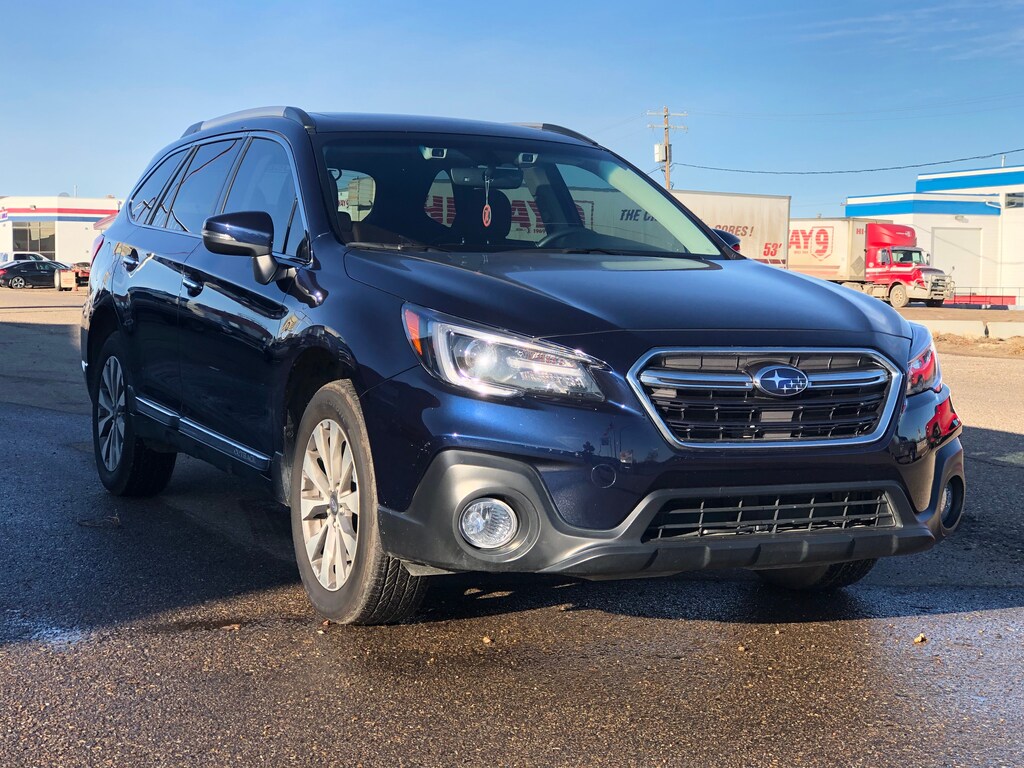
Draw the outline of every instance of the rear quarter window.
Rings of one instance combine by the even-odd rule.
[[[181,150],[169,156],[156,167],[131,198],[128,204],[129,217],[136,223],[146,223],[154,210],[161,193],[187,153],[187,150]]]

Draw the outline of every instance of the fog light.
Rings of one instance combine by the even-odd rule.
[[[963,487],[958,479],[954,478],[945,485],[940,500],[940,518],[943,526],[947,531],[951,532],[957,528],[961,520],[964,508]]]
[[[469,543],[481,549],[495,549],[506,545],[512,541],[518,531],[518,519],[513,509],[503,501],[492,498],[483,498],[472,502],[463,510],[460,520],[460,529],[462,534]]]

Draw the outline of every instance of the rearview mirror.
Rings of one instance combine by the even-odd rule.
[[[485,188],[487,181],[491,187],[497,189],[517,189],[523,184],[523,172],[520,168],[513,166],[501,166],[495,167],[477,166],[475,167],[459,167],[450,169],[452,183],[457,186],[466,186],[480,188]]]
[[[245,211],[221,214],[205,219],[202,230],[203,243],[208,250],[217,254],[256,257],[269,256],[272,251],[274,235],[273,221],[269,214],[263,211]]]

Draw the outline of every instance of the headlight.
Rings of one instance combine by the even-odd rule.
[[[924,326],[917,324],[911,324],[913,332],[912,352],[908,367],[907,388],[907,394],[911,395],[930,390],[938,390],[941,385],[941,371],[935,347],[930,332]]]
[[[508,397],[527,394],[594,400],[604,400],[603,394],[591,374],[591,368],[602,367],[602,363],[581,353],[552,344],[468,324],[421,308],[406,305],[403,309],[404,325],[408,339],[421,362],[428,371],[445,382],[485,395]]]

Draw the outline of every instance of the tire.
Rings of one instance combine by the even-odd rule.
[[[902,283],[895,283],[890,287],[889,296],[889,303],[895,308],[905,308],[910,302],[906,288]]]
[[[26,284],[23,278],[19,276],[15,276],[10,279],[8,283],[9,288],[14,289],[22,289],[26,287]]]
[[[820,593],[834,591],[851,585],[865,577],[874,566],[877,560],[869,559],[842,563],[761,570],[757,571],[758,576],[767,583],[773,586],[788,590]]]
[[[422,601],[427,586],[424,578],[411,576],[401,562],[386,554],[381,545],[377,519],[377,494],[370,447],[357,396],[349,381],[335,381],[320,388],[305,408],[296,436],[291,477],[290,500],[294,549],[303,585],[312,605],[322,616],[337,623],[371,625],[397,623],[412,617]]]
[[[926,306],[935,308],[936,307],[941,307],[944,303],[944,299],[930,299],[925,302]]]
[[[114,332],[105,341],[98,356],[90,365],[93,370],[89,386],[92,405],[92,430],[95,461],[101,482],[113,496],[154,496],[166,487],[172,475],[177,453],[154,450],[136,435],[132,416],[127,408],[127,389],[132,383],[132,373],[125,363],[124,344],[119,332]],[[121,437],[118,445],[117,430]]]

